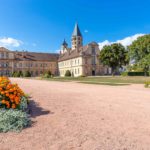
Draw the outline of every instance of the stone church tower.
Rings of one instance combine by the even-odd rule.
[[[76,22],[75,26],[72,36],[72,50],[77,49],[83,45],[83,38],[77,23]]]
[[[68,46],[67,42],[66,42],[64,38],[63,44],[62,42],[61,49],[62,53],[67,52]]]

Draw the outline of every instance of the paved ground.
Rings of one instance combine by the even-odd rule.
[[[36,80],[20,79],[12,79],[13,82],[17,82],[25,92],[31,94],[33,100],[32,103],[33,107],[32,114],[32,119],[34,122],[33,126],[24,130],[20,133],[12,133],[0,134],[0,150],[150,150],[150,89],[143,88],[143,85],[117,86],[94,85],[66,82],[52,82]]]

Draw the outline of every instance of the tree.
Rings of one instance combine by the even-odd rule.
[[[71,73],[68,69],[65,74],[66,77],[70,77],[71,75]]]
[[[110,67],[111,67],[112,71],[112,75],[114,75],[116,73],[117,69],[122,68],[122,66],[126,65],[126,63],[127,65],[129,61],[128,56],[128,52],[126,51],[124,46],[120,44],[116,43],[111,45],[105,46],[104,46],[100,53],[100,59],[101,63]]]
[[[148,72],[150,68],[150,54],[148,55],[143,58],[137,63],[139,67],[141,67],[143,70],[145,74],[146,77],[148,74]]]
[[[150,34],[146,35],[140,37],[135,41],[128,47],[130,58],[131,59],[135,61],[135,63],[137,63],[147,55],[150,54]]]

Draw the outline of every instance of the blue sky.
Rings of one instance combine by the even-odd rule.
[[[102,42],[106,40],[111,42],[119,40],[130,37],[136,34],[145,34],[150,33],[150,10],[149,8],[150,4],[150,0],[91,0],[26,0],[0,0],[0,46],[3,45],[11,49],[16,50],[23,50],[42,52],[55,52],[59,50],[64,37],[70,46],[70,41],[75,22],[77,21],[78,23],[84,39],[84,45],[91,41]]]

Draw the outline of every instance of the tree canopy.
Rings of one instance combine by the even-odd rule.
[[[148,71],[149,71],[150,67],[150,54],[149,54],[147,55],[143,58],[137,63],[139,67],[141,67],[145,73],[146,76]]]
[[[129,62],[128,59],[128,53],[123,45],[119,43],[115,43],[111,45],[104,46],[100,53],[100,60],[102,63],[103,64],[108,66],[112,68],[112,74],[114,74],[116,72],[117,68],[120,68],[125,65]]]
[[[135,60],[135,63],[139,63],[137,62],[139,61],[145,57],[146,55],[150,54],[150,34],[146,35],[140,37],[135,41],[128,47],[129,54],[131,59]]]

